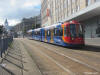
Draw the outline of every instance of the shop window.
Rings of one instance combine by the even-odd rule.
[[[95,2],[99,2],[100,0],[95,0]]]
[[[99,26],[96,30],[96,34],[100,34],[100,28]]]
[[[87,0],[87,6],[91,4],[91,0]]]

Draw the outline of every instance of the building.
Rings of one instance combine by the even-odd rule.
[[[4,26],[7,31],[9,31],[9,24],[7,18],[4,23]]]
[[[98,37],[100,36],[100,31],[99,33],[100,27],[100,0],[41,0],[41,13],[42,27],[43,27],[54,24],[58,22],[64,22],[72,20],[76,20],[80,22],[85,26],[85,37],[89,38]]]
[[[22,21],[22,28],[27,31],[31,29],[40,28],[41,26],[41,16],[39,15],[34,17],[28,18],[24,18]]]
[[[26,32],[31,29],[40,28],[41,26],[41,15],[39,15],[34,17],[28,18],[23,18],[21,22],[15,26],[14,27],[15,31],[19,34],[22,34],[22,32]]]

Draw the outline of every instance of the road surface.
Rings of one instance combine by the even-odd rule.
[[[67,48],[63,47],[50,44],[38,41],[25,39],[14,39],[16,40],[23,44],[24,47],[27,51],[31,57],[35,62],[35,63],[39,69],[42,75],[100,75],[100,51],[98,50],[94,50],[97,48],[91,48],[87,47],[82,49],[75,49]]]

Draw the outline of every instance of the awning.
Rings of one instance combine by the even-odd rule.
[[[74,14],[63,20],[63,22],[67,21],[74,20],[82,21],[90,18],[96,16],[100,15],[100,2],[97,2],[91,5],[86,8],[83,9],[78,12],[77,12]]]

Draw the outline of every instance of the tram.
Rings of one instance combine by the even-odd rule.
[[[71,22],[60,23],[45,27],[36,29],[35,28],[32,32],[32,38],[35,40],[39,40],[45,42],[51,43],[63,46],[69,47],[84,46],[84,28],[83,27],[79,22],[75,21],[69,21]]]

